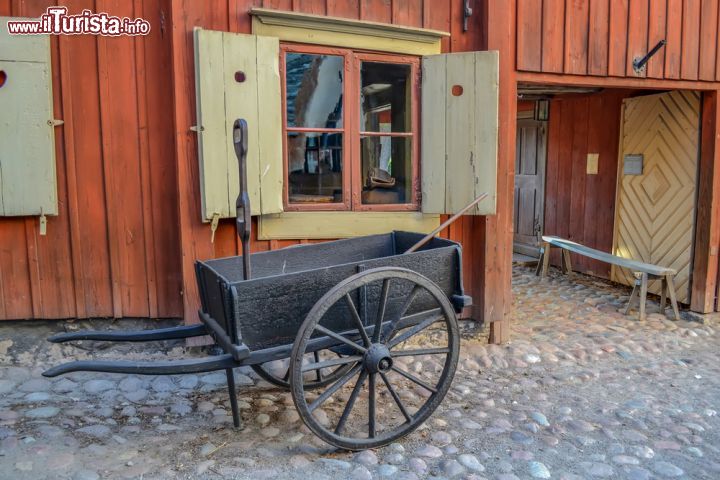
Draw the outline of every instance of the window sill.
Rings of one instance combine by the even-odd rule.
[[[440,224],[440,216],[435,214],[423,214],[419,212],[362,212],[341,211],[337,212],[288,212],[258,216],[258,240],[300,239],[336,239],[375,234],[386,233],[393,230],[402,230],[428,234]]]
[[[448,32],[373,22],[268,9],[258,7],[251,9],[253,34],[258,35],[277,37],[284,41],[368,50],[417,55],[429,55],[441,53],[441,38],[449,36]]]

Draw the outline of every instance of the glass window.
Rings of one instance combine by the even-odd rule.
[[[288,204],[322,204],[343,202],[343,118],[344,56],[297,53],[287,53],[285,60],[286,121],[288,176]]]
[[[413,192],[417,190],[416,119],[417,70],[420,62],[417,58],[352,52],[345,49],[283,45],[285,139],[285,152],[287,165],[286,206],[287,210],[413,210],[418,208]]]
[[[411,66],[407,64],[397,64],[363,61],[360,68],[361,154],[361,170],[363,177],[363,188],[361,198],[362,204],[403,204],[411,202],[412,180],[412,144],[409,136],[395,136],[394,133],[411,133],[411,91]]]

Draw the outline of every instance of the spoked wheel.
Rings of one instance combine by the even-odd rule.
[[[250,366],[261,378],[274,385],[286,389],[290,389],[290,384],[289,380],[290,372],[290,360],[286,359],[257,365]],[[315,370],[304,372],[304,381],[306,389],[314,389],[326,386],[336,381],[349,371],[354,365],[345,363],[338,366],[322,367]],[[318,364],[322,361],[331,360],[342,356],[327,350],[321,350],[306,354],[304,360],[304,364]]]
[[[410,433],[425,421],[439,405],[449,388],[456,369],[459,353],[459,335],[455,312],[445,293],[433,282],[416,272],[402,268],[382,267],[361,272],[336,285],[317,302],[308,314],[297,335],[291,357],[290,379],[292,396],[298,412],[306,425],[323,440],[340,448],[358,450],[383,446]],[[351,366],[338,380],[312,392],[303,381],[304,371],[322,366],[302,362],[313,343],[328,337],[345,346],[347,355],[333,361],[333,366],[342,361]]]

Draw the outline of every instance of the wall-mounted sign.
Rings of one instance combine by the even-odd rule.
[[[587,162],[586,173],[590,175],[597,175],[599,166],[599,153],[587,153]]]
[[[623,175],[642,175],[643,171],[643,154],[625,154],[623,160]]]

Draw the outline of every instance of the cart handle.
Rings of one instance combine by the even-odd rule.
[[[427,243],[441,231],[453,223],[474,206],[489,195],[486,193],[482,193],[470,203],[463,208],[447,220],[408,249],[403,253],[411,253],[419,249]]]
[[[236,119],[233,126],[233,141],[235,153],[238,160],[240,189],[236,202],[236,229],[242,245],[243,273],[243,279],[247,281],[250,277],[250,241],[252,225],[251,222],[251,211],[248,191],[247,186],[247,163],[246,159],[248,150],[248,127],[245,119]]]

